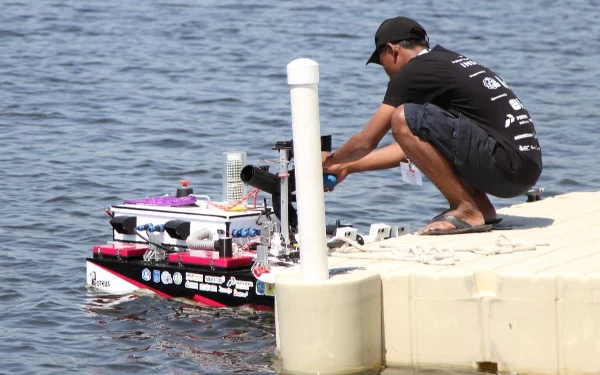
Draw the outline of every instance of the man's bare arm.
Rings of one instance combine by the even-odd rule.
[[[381,105],[367,124],[361,131],[353,136],[343,145],[328,157],[324,161],[323,166],[328,167],[340,163],[346,163],[356,161],[363,158],[376,148],[380,141],[391,128],[391,118],[393,113],[396,108],[386,104]]]

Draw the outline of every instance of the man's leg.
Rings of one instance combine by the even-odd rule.
[[[478,209],[483,215],[486,222],[492,222],[497,219],[497,215],[494,207],[490,201],[488,195],[484,192],[472,186],[467,182],[464,179],[460,178],[463,185],[467,190],[469,195],[472,197],[476,204]]]
[[[478,209],[483,215],[486,223],[496,223],[497,217],[496,211],[487,194],[480,190],[473,187],[467,182],[464,179],[460,178],[462,184],[466,188],[470,195],[474,200]],[[446,214],[450,209],[443,212],[442,214]]]
[[[450,210],[446,213],[464,221],[473,226],[479,226],[485,223],[484,217],[472,195],[473,191],[464,185],[451,164],[442,154],[429,143],[422,140],[411,132],[406,121],[404,113],[404,106],[400,105],[394,112],[391,125],[394,138],[405,152],[408,158],[429,178],[449,202]],[[446,230],[455,229],[452,224],[444,221],[436,221],[419,230],[419,234],[435,230]]]

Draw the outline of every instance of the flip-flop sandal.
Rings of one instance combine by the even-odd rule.
[[[503,219],[501,218],[495,218],[497,219],[489,220],[485,221],[485,224],[488,225],[495,225],[500,223]],[[435,221],[446,214],[447,213],[451,211],[453,209],[448,209],[446,210],[434,217],[433,217],[429,223],[431,223]]]
[[[477,226],[473,226],[466,222],[451,215],[443,215],[443,214],[433,219],[430,223],[443,221],[451,224],[455,227],[454,229],[440,230],[433,230],[425,232],[420,235],[436,235],[459,234],[474,233],[485,232],[489,231],[494,226],[490,224],[486,224]]]

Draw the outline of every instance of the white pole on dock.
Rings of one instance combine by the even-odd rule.
[[[290,88],[293,137],[293,149],[295,161],[295,170],[296,192],[298,211],[298,225],[301,264],[304,282],[311,283],[329,279],[325,225],[325,214],[323,184],[323,174],[321,154],[319,107],[318,97],[319,65],[315,61],[300,57],[287,65],[288,84]]]
[[[325,225],[325,219],[318,97],[319,65],[310,59],[297,59],[288,64],[287,69],[291,98],[296,190],[298,208],[301,273],[292,267],[277,273],[275,282],[277,343],[283,371],[287,373],[349,374],[362,373],[366,370],[380,370],[382,362],[382,301],[381,297],[382,285],[380,273],[375,270],[357,269],[339,273],[329,277]]]

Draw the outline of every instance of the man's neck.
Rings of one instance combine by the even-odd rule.
[[[423,46],[416,46],[412,51],[416,52],[414,53],[416,54],[412,57],[416,56],[429,52],[429,48],[427,48]]]
[[[422,46],[416,46],[415,48],[408,50],[405,49],[407,58],[406,62],[417,56],[427,52],[430,50]]]

